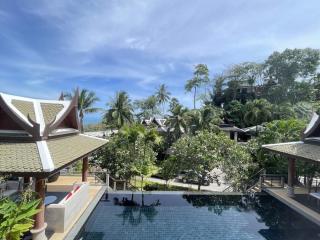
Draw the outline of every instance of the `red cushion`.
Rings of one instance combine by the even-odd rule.
[[[79,191],[80,186],[79,184],[74,190],[74,194],[78,189]]]
[[[72,192],[69,192],[66,197],[66,201],[67,200],[72,196]]]

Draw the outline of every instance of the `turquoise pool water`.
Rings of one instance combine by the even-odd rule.
[[[83,228],[78,238],[84,240],[98,240],[135,239],[139,240],[166,239],[180,239],[245,240],[255,239],[280,240],[307,240],[320,239],[320,228],[272,197],[268,196],[259,196],[253,201],[241,196],[201,195],[159,194],[143,194],[110,194],[103,197]]]

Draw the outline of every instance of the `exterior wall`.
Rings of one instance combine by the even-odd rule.
[[[75,186],[81,186],[80,189],[76,192],[67,200],[65,198],[57,204],[51,204],[46,207],[45,216],[46,221],[48,225],[47,229],[59,233],[63,233],[67,229],[83,207],[83,203],[87,202],[89,198],[89,185],[87,183],[75,184]]]

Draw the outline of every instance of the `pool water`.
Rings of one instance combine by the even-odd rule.
[[[242,196],[175,194],[143,194],[108,194],[103,197],[83,228],[78,238],[84,240],[98,240],[135,239],[139,240],[166,239],[181,239],[242,240],[258,239],[277,240],[307,240],[320,239],[320,228],[302,216],[298,214],[271,196],[258,196],[254,201]]]

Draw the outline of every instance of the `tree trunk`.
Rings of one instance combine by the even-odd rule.
[[[194,105],[194,109],[196,109],[196,91],[197,91],[195,86],[194,91],[194,100],[193,98]]]
[[[198,183],[198,191],[200,191],[201,187],[201,183]]]
[[[83,121],[83,117],[80,117],[80,130],[82,134],[84,132]]]
[[[141,191],[143,191],[143,174],[141,177]]]

